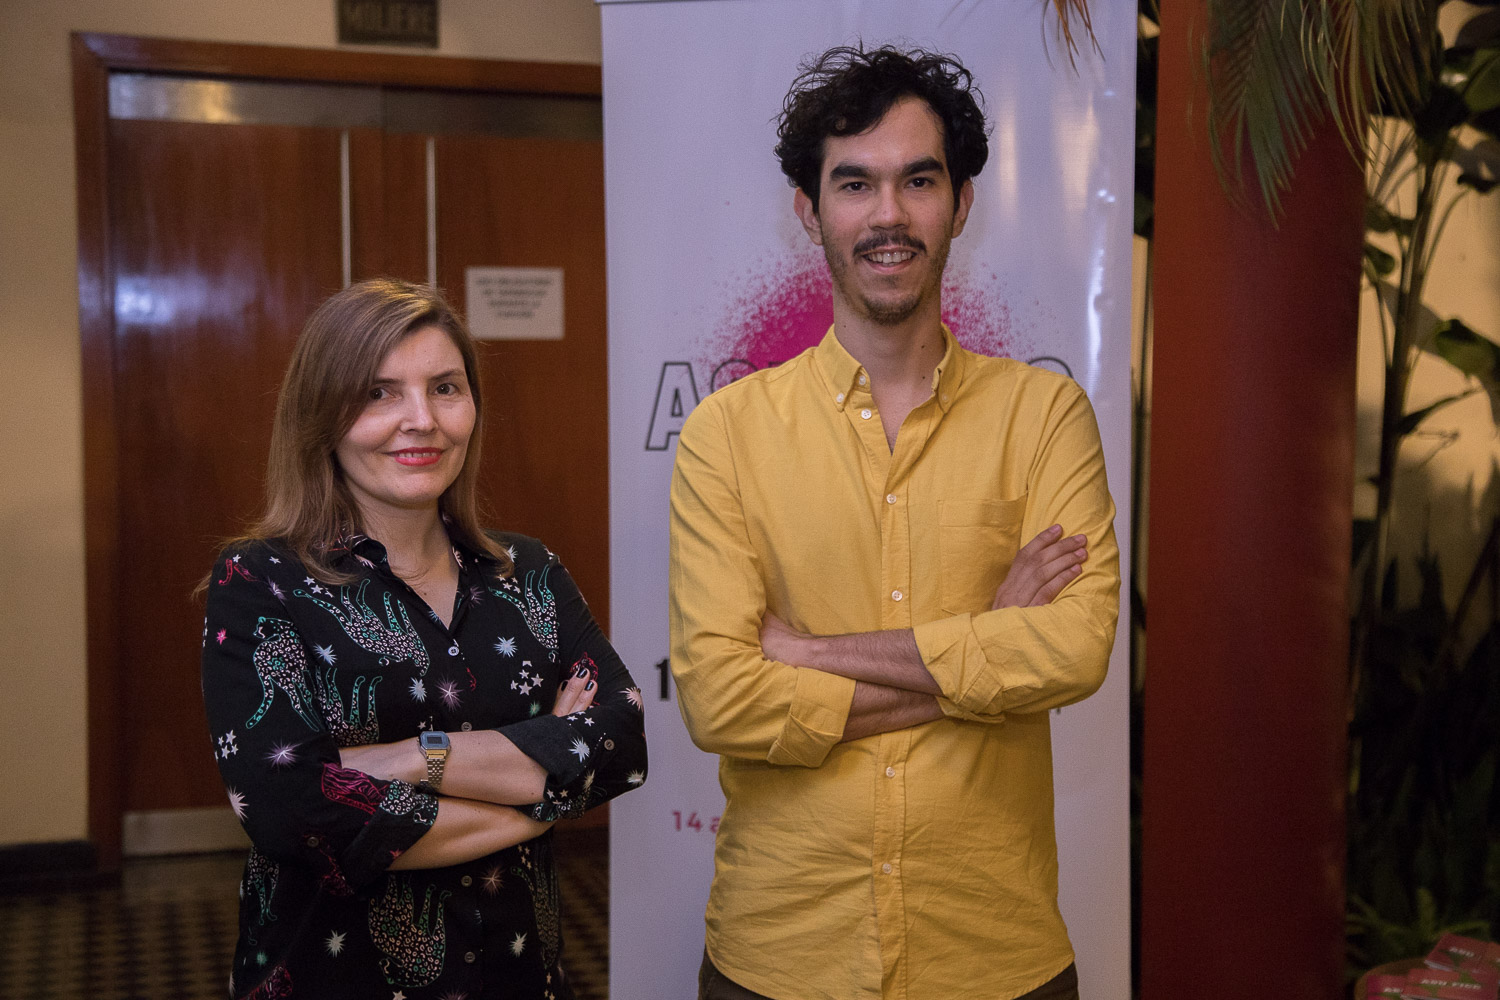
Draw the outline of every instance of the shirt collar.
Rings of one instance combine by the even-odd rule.
[[[387,548],[377,540],[347,528],[327,551],[332,562],[353,560],[368,568],[389,567]],[[498,566],[498,561],[494,556],[474,548],[449,533],[450,544],[461,573],[478,564],[488,567]],[[445,525],[449,521],[445,515]]]
[[[864,372],[863,366],[850,354],[837,339],[834,327],[830,326],[823,339],[814,350],[814,358],[824,376],[831,400],[837,409],[842,410],[850,398],[860,386],[858,379]],[[944,354],[935,369],[933,377],[933,390],[939,406],[946,412],[950,408],[964,377],[968,361],[967,353],[959,345],[949,329],[943,324]]]
[[[326,550],[330,563],[336,567],[354,561],[371,569],[389,564],[387,552],[383,544],[368,536],[346,527],[338,537]]]

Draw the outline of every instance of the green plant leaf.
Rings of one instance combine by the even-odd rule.
[[[1465,123],[1471,116],[1471,110],[1458,90],[1445,84],[1436,84],[1422,105],[1416,109],[1413,122],[1420,143],[1435,153],[1443,149],[1452,130]]]
[[[1478,49],[1470,63],[1469,76],[1462,90],[1464,102],[1472,114],[1480,114],[1500,107],[1500,48]]]
[[[1397,425],[1397,435],[1403,437],[1415,431],[1422,422],[1439,410],[1451,404],[1467,398],[1477,390],[1471,390],[1465,392],[1447,396],[1419,410],[1407,413]]]
[[[1478,333],[1458,319],[1451,319],[1439,325],[1432,338],[1431,350],[1467,375],[1479,378],[1486,383],[1500,381],[1500,346]]]
[[[1378,233],[1397,233],[1403,236],[1410,236],[1416,220],[1394,214],[1385,207],[1372,199],[1366,202],[1365,225],[1368,230]]]
[[[1367,242],[1364,247],[1364,259],[1376,275],[1383,277],[1390,275],[1395,270],[1396,260],[1393,255]]]
[[[1134,211],[1133,230],[1136,235],[1146,239],[1152,239],[1154,230],[1154,203],[1139,191],[1134,194]]]
[[[1500,5],[1493,0],[1479,0],[1471,5],[1472,11],[1460,26],[1452,44],[1456,48],[1471,50],[1481,48],[1500,46]]]

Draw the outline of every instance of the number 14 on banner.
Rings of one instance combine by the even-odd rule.
[[[672,813],[674,824],[674,830],[680,832],[684,831],[716,833],[719,825],[720,817],[716,815],[709,818],[705,822],[695,810],[685,814],[681,811],[675,809]]]

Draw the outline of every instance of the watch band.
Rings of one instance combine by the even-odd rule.
[[[434,792],[439,792],[443,780],[448,750],[444,749],[425,751],[427,774],[425,784]]]
[[[424,756],[426,767],[426,778],[418,784],[423,790],[433,793],[440,792],[445,770],[446,760],[450,751],[451,741],[445,732],[428,730],[419,735],[419,747]]]

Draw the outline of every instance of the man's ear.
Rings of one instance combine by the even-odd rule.
[[[795,191],[793,201],[793,208],[809,237],[815,245],[821,246],[823,242],[820,223],[817,212],[813,205],[811,198],[799,187]]]
[[[972,180],[966,180],[960,190],[957,205],[955,209],[953,231],[952,235],[956,237],[962,233],[974,199],[974,188]]]

